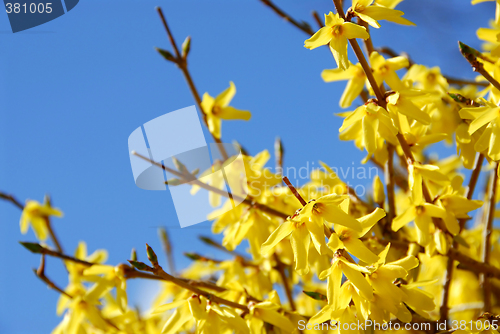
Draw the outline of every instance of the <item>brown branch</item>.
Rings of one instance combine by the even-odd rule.
[[[153,280],[168,281],[168,280],[160,276],[155,275],[155,274],[138,271],[131,267],[125,265],[124,275],[126,279],[133,279],[137,278],[148,279]],[[180,277],[176,277],[179,279],[191,285],[196,287],[209,289],[218,292],[223,292],[228,290],[223,287],[218,286],[210,282],[193,280],[188,279]]]
[[[370,37],[365,40],[364,39],[364,43],[367,55],[370,56],[372,52],[374,52],[375,51],[371,37],[371,34]],[[365,28],[368,33],[369,33],[369,27],[368,23],[367,23],[360,18],[358,16],[357,23]]]
[[[194,261],[209,262],[220,264],[223,260],[214,259],[209,257],[204,256],[197,253],[191,252],[185,252],[184,255],[190,259]],[[248,267],[259,268],[259,265],[248,261],[240,257],[235,257],[235,261],[239,262],[243,267]]]
[[[454,78],[449,76],[444,75],[444,77],[448,82],[449,84],[464,85],[473,85],[478,86],[485,87],[489,86],[489,83],[485,82],[479,82],[470,80]]]
[[[170,239],[166,229],[162,227],[158,229],[158,231],[159,235],[162,246],[168,261],[169,268],[172,273],[176,273],[175,267],[175,263],[174,261],[172,247]]]
[[[10,202],[15,205],[15,206],[21,210],[23,210],[25,206],[12,195],[1,192],[0,193],[0,199],[2,199]]]
[[[274,11],[277,15],[281,17],[305,33],[309,35],[313,35],[315,33],[314,32],[308,24],[304,22],[301,23],[297,21],[274,4],[272,1],[268,0],[260,0],[263,4],[267,6]]]
[[[203,242],[208,245],[216,248],[233,256],[244,259],[248,261],[252,260],[248,258],[248,256],[242,254],[235,251],[231,251],[227,249],[219,243],[209,237],[203,236],[201,236],[197,237]]]
[[[467,266],[471,268],[475,271],[486,275],[490,277],[494,277],[500,280],[500,269],[487,263],[475,260],[472,258],[464,254],[453,248],[450,248],[448,255],[454,259]]]
[[[206,111],[204,111],[201,103],[202,101],[199,93],[195,86],[195,85],[187,65],[187,53],[184,57],[179,50],[172,33],[168,25],[165,17],[161,8],[159,7],[155,7],[158,13],[165,29],[167,33],[169,40],[174,50],[175,54],[173,61],[177,64],[184,76],[192,94],[201,113],[205,124],[208,128],[208,123],[207,118]],[[228,155],[222,144],[220,139],[211,134],[214,140],[217,144],[219,150],[224,160],[228,160]]]
[[[51,280],[45,275],[45,255],[43,254],[42,253],[40,265],[38,269],[33,269],[34,272],[36,276],[46,283],[48,287],[55,290],[61,294],[65,295],[66,296],[72,300],[72,296],[67,293],[67,292],[60,288]]]
[[[447,75],[443,75],[443,76],[447,81],[449,84],[462,85],[460,86],[467,85],[473,85],[477,86],[486,87],[490,84],[486,82],[479,82],[470,80],[462,79],[451,77]],[[409,62],[408,68],[415,64],[408,55],[407,53],[403,52],[400,54],[397,53],[393,50],[387,47],[383,47],[379,48],[374,49],[379,53],[383,53],[391,57],[403,56],[407,58]]]
[[[447,254],[450,258],[459,262],[462,264],[464,269],[470,271],[477,273],[484,273],[490,277],[494,277],[500,280],[500,268],[491,265],[474,259],[462,253],[454,248],[450,248]],[[394,247],[407,250],[410,244],[415,243],[408,240],[388,240],[382,239],[375,237],[369,237],[367,238],[361,238],[362,241],[369,240],[374,240],[385,246],[390,243]],[[425,253],[425,248],[420,246],[419,251],[421,253]]]
[[[500,90],[500,83],[495,79],[484,69],[484,65],[478,61],[478,58],[488,61],[489,60],[485,57],[478,51],[461,42],[459,42],[460,51],[466,60],[469,62],[473,69],[473,71],[480,73],[485,79],[493,85],[496,89]]]
[[[450,288],[452,283],[452,279],[454,268],[454,260],[450,257],[448,257],[447,261],[443,291],[441,303],[440,308],[440,321],[443,322],[447,321],[449,313],[449,300]],[[484,155],[478,152],[478,158],[476,159],[476,163],[470,178],[466,196],[467,199],[472,199],[473,195],[478,179],[482,166],[484,159]],[[459,219],[460,233],[463,229],[467,220],[466,218]],[[458,241],[453,241],[452,248],[458,249]]]
[[[392,175],[394,179],[395,185],[396,185],[405,192],[408,191],[408,185],[407,180],[403,176],[399,170],[395,169],[394,168],[394,172]],[[373,164],[380,168],[383,172],[385,167],[379,162],[372,157],[371,156],[370,160]]]
[[[274,258],[277,263],[275,269],[279,272],[287,298],[289,302],[291,310],[294,311],[296,310],[296,306],[293,297],[293,293],[285,273],[285,266],[281,261],[276,253],[275,252],[274,257]]]
[[[318,11],[312,11],[312,15],[315,21],[319,27],[320,28],[324,27],[324,25],[318,13],[316,12]]]
[[[63,250],[61,245],[57,237],[56,236],[51,224],[50,218],[46,216],[44,218],[47,228],[49,235],[55,246],[58,252],[63,253]]]
[[[294,187],[286,176],[282,178],[285,183],[289,188],[293,194],[299,201],[302,205],[303,206],[305,206],[307,203],[303,198],[298,192],[295,187]]]
[[[151,267],[143,263],[133,261],[129,261],[133,266],[143,271],[150,272],[157,276],[158,276],[165,280],[173,283],[177,285],[198,295],[206,297],[209,300],[218,304],[222,304],[248,312],[250,311],[248,307],[244,305],[222,298],[200,289],[190,284],[188,281],[182,280],[165,272],[161,266],[155,261],[151,261],[154,267]]]
[[[91,266],[97,263],[94,263],[83,260],[64,254],[60,252],[49,249],[37,243],[27,242],[20,242],[21,246],[22,245],[30,251],[36,254],[41,254],[50,256],[77,263],[87,266]]]
[[[284,152],[285,152],[282,141],[280,137],[276,137],[274,145],[275,161],[277,172],[279,169],[279,174],[282,175],[283,173],[283,166]]]
[[[466,196],[467,199],[471,200],[473,196],[482,167],[482,165],[484,161],[484,155],[478,152],[478,156],[476,160],[475,166],[472,173],[470,178]],[[461,231],[463,230],[468,219],[464,218],[459,220],[460,230]]]
[[[370,66],[367,61],[356,39],[349,39],[349,42],[356,55],[358,60],[361,65],[370,84],[377,98],[377,103],[386,110],[387,104],[385,97],[385,93],[382,86],[378,86],[374,77]],[[414,163],[415,159],[410,147],[401,133],[398,133],[396,136],[401,147],[405,155],[408,164]],[[432,199],[425,182],[422,182],[422,189],[426,202],[432,203]],[[346,17],[341,4],[339,0],[332,0],[341,18],[346,19]],[[441,219],[433,219],[434,224],[440,229],[444,231],[447,231],[446,227]]]
[[[357,58],[362,67],[369,82],[379,102],[378,102],[382,107],[386,108],[386,104],[385,100],[384,93],[377,84],[372,72],[371,68],[366,59],[356,39],[349,39],[349,42],[356,55]],[[347,20],[340,0],[332,0],[335,6],[339,15],[342,19]]]
[[[144,160],[149,162],[154,165],[184,180],[193,184],[197,185],[202,188],[228,198],[230,196],[227,192],[202,182],[192,176],[193,175],[189,176],[172,169],[150,159],[134,151],[131,152],[131,153]],[[233,199],[251,206],[261,210],[262,211],[281,218],[286,219],[289,215],[274,209],[266,205],[256,202],[249,196],[245,198],[238,196],[234,194],[231,194]]]
[[[394,168],[393,163],[394,147],[391,143],[387,143],[388,159],[385,165],[384,171],[386,184],[387,197],[388,203],[387,222],[387,226],[391,226],[393,220],[396,215],[395,199],[394,188]]]
[[[486,221],[484,225],[483,234],[482,253],[482,257],[481,259],[483,263],[488,263],[490,258],[491,250],[491,239],[492,229],[495,212],[496,201],[496,197],[498,185],[498,175],[497,171],[500,164],[497,162],[494,169],[490,172],[492,173],[490,181],[490,199],[488,209],[488,213]],[[491,283],[489,279],[486,275],[482,274],[480,277],[480,283],[483,289],[484,295],[484,311],[489,312],[492,310],[491,292]]]

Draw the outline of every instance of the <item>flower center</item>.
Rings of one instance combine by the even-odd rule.
[[[217,105],[213,107],[212,110],[212,114],[215,115],[219,114],[221,111],[221,107]]]
[[[365,6],[361,5],[359,3],[357,4],[356,5],[354,10],[358,12],[363,12],[361,11],[365,10]]]
[[[332,34],[335,36],[340,36],[342,33],[342,26],[340,25],[336,25],[332,27]]]

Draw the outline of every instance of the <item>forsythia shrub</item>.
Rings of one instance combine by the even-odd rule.
[[[152,248],[146,247],[149,264],[138,261],[134,251],[127,264],[106,264],[107,252],[101,249],[89,254],[84,243],[80,243],[72,255],[64,254],[51,226],[51,216],[62,216],[62,212],[52,207],[48,197],[43,204],[30,200],[24,205],[7,196],[3,196],[23,208],[20,231],[25,233],[30,225],[40,242],[22,242],[27,249],[42,256],[42,262],[36,274],[60,294],[56,312],[64,317],[53,334],[118,333],[170,334],[175,333],[369,333],[381,331],[487,333],[500,333],[500,232],[492,226],[496,213],[500,149],[500,0],[492,28],[480,28],[476,35],[485,42],[483,53],[459,42],[459,50],[479,75],[474,82],[443,77],[439,69],[412,63],[408,57],[395,54],[386,48],[374,51],[369,29],[379,28],[383,20],[404,25],[413,25],[395,7],[401,0],[352,0],[352,5],[345,13],[340,0],[333,0],[337,13],[324,14],[324,23],[317,32],[290,17],[269,0],[260,1],[310,36],[304,43],[310,50],[327,44],[338,66],[321,74],[325,82],[348,80],[339,105],[350,110],[339,115],[345,119],[339,131],[341,140],[350,140],[367,154],[362,163],[373,163],[385,171],[385,180],[375,177],[372,195],[361,199],[327,166],[311,173],[310,182],[298,189],[264,166],[271,156],[267,151],[244,158],[248,182],[252,182],[247,199],[234,209],[221,214],[214,212],[213,232],[224,234],[222,245],[206,237],[202,241],[232,253],[234,259],[222,261],[191,253],[192,266],[178,273],[164,271]],[[194,98],[215,141],[220,143],[222,120],[250,119],[251,113],[229,106],[237,88],[231,81],[229,89],[214,97],[206,93],[202,96],[190,85]],[[157,279],[163,286],[149,312],[141,314],[127,303],[126,282],[132,278]],[[173,52],[157,49],[166,60],[177,64],[190,84],[192,80],[187,63],[190,46],[189,37],[180,48],[175,43],[162,12],[158,10],[172,43]],[[44,257],[60,257],[68,271],[69,285],[60,287],[45,275]],[[456,144],[456,156],[436,161],[424,152],[431,146],[442,141]],[[478,195],[477,184],[481,173],[490,174],[486,193]],[[193,176],[177,161],[178,173],[188,181]],[[234,249],[246,239],[249,245],[248,253],[243,255]],[[211,179],[206,187],[216,191],[224,181]],[[209,202],[217,207],[222,197],[212,191]],[[279,165],[283,152],[279,140],[275,149]],[[166,231],[161,232],[167,253],[171,252]],[[472,171],[467,181],[460,171],[463,167]],[[357,98],[363,104],[358,107],[350,107]],[[42,242],[51,238],[53,248]],[[347,55],[349,43],[354,54]],[[232,205],[228,198],[224,206]]]

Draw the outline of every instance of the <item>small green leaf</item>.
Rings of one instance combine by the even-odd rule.
[[[199,239],[206,244],[210,245],[211,246],[219,247],[219,244],[218,244],[210,238],[209,237],[199,236]]]
[[[470,248],[469,244],[467,242],[462,236],[458,235],[455,235],[453,239],[459,244],[468,249]]]
[[[187,57],[190,51],[191,42],[191,38],[189,35],[185,40],[182,45],[182,55],[184,59]]]
[[[461,94],[449,93],[448,94],[455,102],[460,103],[465,103],[465,102],[467,99],[463,96]]]
[[[157,266],[158,264],[158,260],[156,255],[152,248],[147,244],[146,243],[147,250],[147,254],[149,261],[154,265],[152,266]]]
[[[158,229],[158,234],[162,243],[162,245],[167,253],[170,253],[172,250],[171,244],[169,238],[167,231],[165,228],[162,227]]]
[[[176,178],[172,178],[165,182],[165,184],[172,186],[177,186],[182,184],[184,183],[180,180]]]
[[[310,297],[316,300],[325,301],[327,301],[327,297],[326,296],[322,294],[317,292],[307,291],[303,291],[303,293],[304,293]]]
[[[146,271],[151,268],[145,264],[145,263],[132,260],[128,260],[128,261],[132,266],[138,270]]]
[[[186,166],[177,159],[178,158],[172,157],[173,162],[175,166],[179,172],[185,175],[190,174]]]
[[[203,258],[197,254],[193,253],[184,253],[185,256],[194,261],[200,260]]]
[[[160,48],[155,48],[158,53],[165,59],[169,61],[176,62],[176,58],[168,51]]]
[[[27,242],[20,242],[20,244],[30,251],[34,253],[39,254],[43,253],[44,249],[41,245],[37,243]]]
[[[135,248],[132,248],[131,255],[131,260],[133,261],[137,261],[137,253]]]

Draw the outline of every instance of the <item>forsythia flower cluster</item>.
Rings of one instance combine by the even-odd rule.
[[[324,323],[391,322],[429,324],[428,329],[401,331],[422,332],[499,333],[494,324],[500,325],[500,232],[493,225],[496,204],[500,197],[497,191],[500,154],[500,1],[496,1],[497,15],[490,28],[480,28],[476,34],[485,44],[483,54],[462,44],[460,50],[480,74],[475,81],[462,83],[447,79],[438,69],[412,63],[406,56],[385,56],[375,51],[366,43],[368,56],[356,63],[347,51],[349,42],[360,50],[358,42],[370,41],[370,29],[379,29],[384,20],[403,25],[413,25],[396,7],[401,0],[353,0],[348,12],[326,13],[324,25],[304,43],[311,50],[327,44],[338,67],[324,70],[321,75],[325,82],[347,80],[339,107],[352,109],[338,114],[344,119],[339,131],[341,140],[352,141],[357,148],[367,152],[363,163],[374,163],[386,171],[385,183],[375,177],[372,194],[360,199],[327,164],[311,173],[309,182],[298,189],[282,184],[280,175],[265,167],[271,156],[267,149],[254,156],[244,155],[243,160],[247,174],[249,200],[228,211],[232,203],[230,198],[211,215],[213,233],[223,235],[221,245],[205,239],[209,244],[224,248],[234,256],[228,259],[214,259],[193,253],[187,255],[195,262],[177,275],[163,271],[153,250],[148,245],[147,252],[151,265],[136,261],[135,254],[129,264],[106,265],[107,252],[100,249],[89,255],[84,242],[80,243],[72,256],[64,256],[42,244],[26,243],[26,247],[36,253],[63,258],[70,282],[62,290],[56,311],[64,317],[53,334],[118,333],[171,334],[176,333],[368,333],[379,329],[331,328]],[[228,106],[237,90],[231,81],[229,88],[215,98],[205,93],[200,104],[210,132],[220,140],[222,119],[250,119],[250,113]],[[25,233],[30,223],[42,243],[51,232],[50,216],[62,216],[61,210],[29,200],[25,205],[21,219],[21,231]],[[161,280],[161,289],[150,310],[141,313],[127,303],[127,281],[134,277]],[[456,146],[456,155],[441,159],[431,158],[429,147],[440,142]],[[485,192],[477,191],[479,175],[490,173],[490,182]],[[224,186],[222,180],[212,180],[210,186],[217,188]],[[217,207],[220,198],[212,194],[209,202]],[[243,245],[249,244],[246,254],[235,251]],[[453,328],[453,321],[464,322],[464,326]],[[438,327],[438,321],[448,321],[444,328]],[[299,323],[308,323],[307,329],[299,329]],[[339,10],[341,1],[333,1]]]

